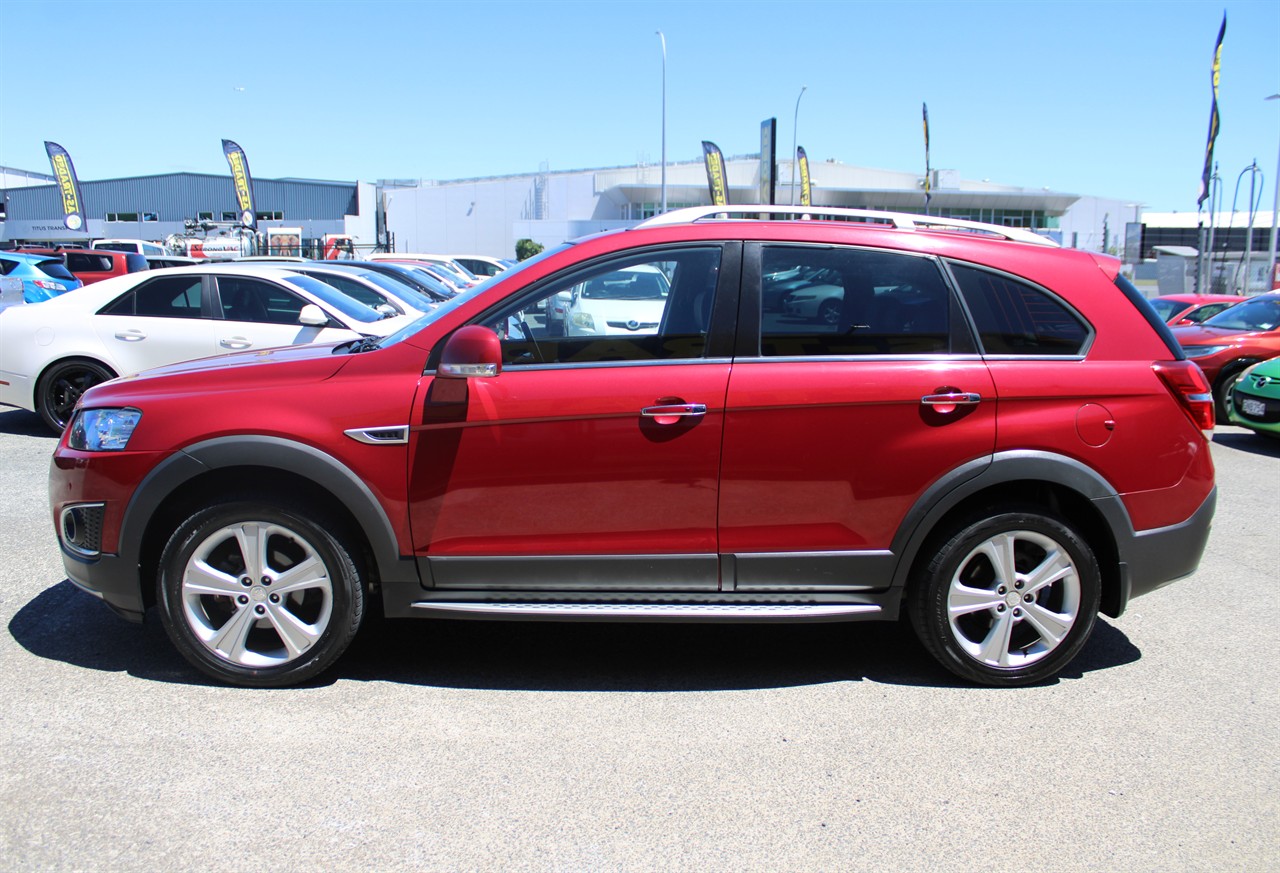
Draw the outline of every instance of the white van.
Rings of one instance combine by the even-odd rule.
[[[163,255],[168,254],[164,245],[160,243],[135,239],[104,239],[91,242],[90,248],[150,255]]]

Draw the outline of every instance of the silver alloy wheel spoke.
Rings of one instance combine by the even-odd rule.
[[[986,663],[1002,666],[1009,666],[1010,660],[1010,643],[1015,622],[1010,612],[1006,611],[996,617],[987,636],[976,651],[979,659]]]
[[[279,604],[272,604],[267,607],[267,617],[288,651],[290,659],[304,653],[320,637],[321,629],[303,622],[299,618]]]
[[[289,593],[312,588],[328,586],[329,582],[326,570],[322,562],[314,555],[309,555],[307,559],[279,574],[272,585],[272,591],[282,596]]]
[[[218,595],[234,597],[242,593],[243,589],[238,577],[218,571],[205,562],[193,560],[188,568],[183,587],[185,595]]]
[[[974,588],[957,583],[952,587],[948,602],[949,613],[953,617],[995,608],[1004,601],[1002,596],[991,590]]]
[[[1068,557],[1059,550],[1055,550],[1047,555],[1044,561],[1032,571],[1025,576],[1026,582],[1026,591],[1033,594],[1044,588],[1052,585],[1063,579],[1068,575],[1075,573],[1075,568]]]
[[[1037,632],[1046,645],[1052,648],[1063,640],[1073,625],[1074,615],[1066,615],[1055,613],[1034,602],[1025,604],[1023,611],[1023,617]]]
[[[254,616],[250,608],[239,608],[222,626],[206,640],[206,644],[214,651],[236,662],[241,662],[245,658],[247,638],[254,625]]]

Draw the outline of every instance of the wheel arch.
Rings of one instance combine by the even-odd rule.
[[[198,509],[224,499],[262,499],[311,510],[352,540],[353,559],[359,561],[370,584],[417,577],[412,561],[401,560],[394,529],[378,499],[355,473],[325,452],[305,444],[268,436],[221,437],[193,445],[160,463],[139,486],[125,512],[120,535],[121,555],[131,548],[130,565],[136,562],[145,606],[154,603],[154,586],[146,583],[155,579],[164,546],[178,525]]]
[[[92,354],[78,353],[61,356],[51,360],[41,367],[30,383],[31,393],[31,409],[37,412],[41,411],[41,391],[44,386],[46,378],[54,369],[63,365],[73,363],[93,364],[106,370],[110,378],[118,378],[120,374],[117,368],[110,363]]]
[[[1070,524],[1093,549],[1102,575],[1102,613],[1117,618],[1127,605],[1130,587],[1123,556],[1123,545],[1116,537],[1133,537],[1131,520],[1116,490],[1092,468],[1066,456],[1036,451],[1018,451],[999,454],[964,467],[930,487],[908,514],[892,549],[901,556],[894,577],[893,586],[904,595],[912,572],[922,560],[928,562],[935,537],[968,519],[976,519],[1006,507],[1041,509]]]

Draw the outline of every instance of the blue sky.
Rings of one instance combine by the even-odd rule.
[[[759,151],[759,122],[776,116],[780,159],[790,150],[796,99],[804,85],[797,132],[819,180],[823,160],[895,170],[923,170],[920,103],[929,103],[932,167],[955,169],[965,178],[1131,200],[1155,211],[1194,211],[1209,118],[1211,56],[1223,10],[1228,16],[1220,91],[1222,126],[1216,147],[1229,208],[1236,177],[1255,157],[1265,174],[1262,209],[1270,209],[1280,134],[1280,86],[1280,4],[1273,0],[1056,2],[660,2],[297,2],[101,2],[0,0],[0,30],[5,34],[0,79],[0,165],[49,173],[43,140],[58,141],[70,151],[82,180],[183,171],[226,173],[220,138],[241,143],[256,177],[451,179],[536,171],[657,163],[661,154],[661,29],[667,40],[667,160],[699,160],[702,139],[715,140],[727,156]]]

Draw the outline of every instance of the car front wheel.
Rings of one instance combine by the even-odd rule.
[[[1100,603],[1101,585],[1097,561],[1090,547],[1074,530],[1057,518],[1035,512],[1012,511],[955,526],[938,541],[942,544],[915,576],[909,594],[908,611],[918,636],[930,654],[956,675],[985,685],[1016,686],[1041,682],[1057,674],[1083,647],[1093,628]]]
[[[221,504],[195,513],[178,527],[163,551],[157,597],[165,629],[178,650],[197,668],[219,681],[245,686],[276,687],[300,683],[324,671],[345,651],[360,625],[364,609],[364,591],[350,550],[330,531],[335,526],[318,524],[289,509],[253,502]]]

